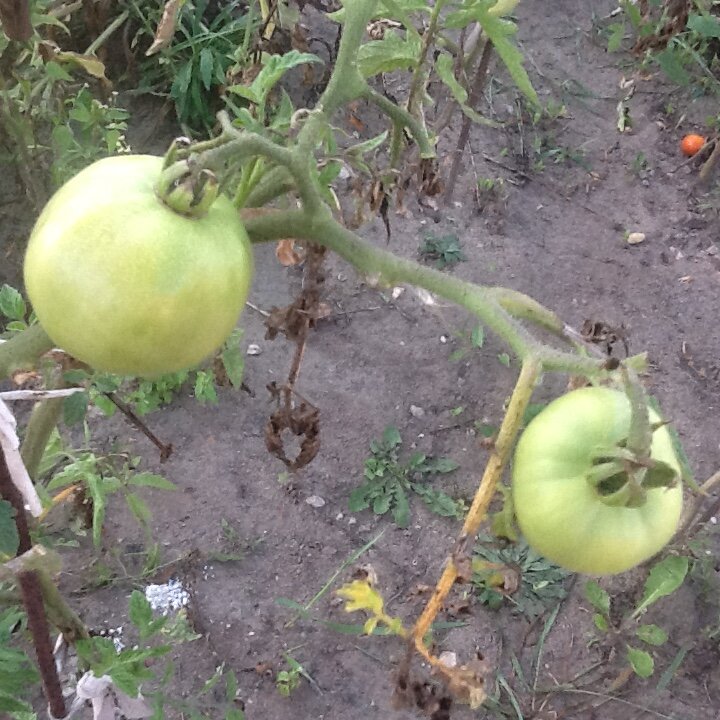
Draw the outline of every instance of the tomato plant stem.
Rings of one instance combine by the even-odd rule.
[[[524,361],[494,446],[476,493],[463,525],[457,544],[465,555],[467,544],[473,542],[486,513],[508,460],[518,434],[522,425],[524,415],[542,371],[542,366],[538,357],[530,356]],[[449,559],[432,595],[423,612],[417,620],[412,632],[415,646],[420,654],[434,666],[436,670],[444,675],[452,674],[451,670],[443,665],[440,660],[432,656],[425,644],[424,638],[458,576],[458,557],[454,554]]]
[[[53,347],[53,343],[42,328],[38,325],[34,325],[14,336],[4,343],[0,343],[0,378],[8,377],[17,371],[30,369],[36,366],[38,358]]]
[[[33,408],[25,432],[21,449],[22,458],[29,475],[34,482],[38,482],[37,474],[48,441],[60,418],[64,401],[62,397],[51,398],[36,402]],[[62,377],[62,369],[56,368],[50,373],[45,385],[49,389],[59,389],[67,386]]]
[[[544,369],[583,375],[598,376],[604,372],[604,360],[553,349],[535,339],[518,319],[526,319],[563,335],[563,323],[551,312],[535,301],[516,291],[475,285],[372,246],[328,216],[317,218],[300,211],[277,211],[244,219],[246,227],[253,242],[271,241],[288,237],[316,242],[336,252],[362,273],[383,285],[389,286],[405,283],[421,287],[470,310],[489,328],[504,339],[518,357],[523,358],[531,354],[539,356]]]

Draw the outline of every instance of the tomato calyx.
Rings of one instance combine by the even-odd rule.
[[[219,195],[219,181],[213,172],[205,168],[201,169],[195,169],[187,165],[178,172],[177,166],[173,165],[163,170],[155,189],[157,195],[162,202],[175,212],[188,217],[199,218],[205,216]]]
[[[586,480],[596,489],[599,499],[606,504],[611,506],[640,507],[646,503],[648,490],[660,487],[673,487],[677,480],[677,475],[674,469],[665,462],[649,458],[645,459],[637,456],[624,445],[620,444],[609,448],[599,448],[592,454],[592,466],[586,474]]]
[[[592,466],[586,477],[587,481],[595,487],[601,500],[610,506],[640,507],[646,503],[648,490],[663,487],[672,487],[677,481],[677,473],[669,464],[651,457],[653,433],[667,423],[663,421],[651,424],[646,394],[636,375],[623,367],[624,388],[631,407],[631,418],[627,437],[614,446],[597,448],[590,458]]]

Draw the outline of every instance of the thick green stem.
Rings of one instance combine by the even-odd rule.
[[[262,207],[279,197],[292,191],[296,186],[292,176],[288,170],[284,167],[276,166],[266,173],[249,193],[245,201],[245,207],[250,208],[255,208]]]
[[[538,341],[512,315],[512,309],[518,309],[521,317],[528,318],[539,317],[557,329],[557,324],[550,321],[551,314],[538,312],[530,298],[526,304],[519,301],[521,294],[514,294],[502,288],[489,288],[472,284],[377,248],[365,242],[330,217],[313,218],[300,211],[280,211],[247,219],[245,224],[253,242],[270,241],[288,237],[313,241],[334,251],[363,273],[387,285],[407,283],[421,287],[470,310],[491,330],[503,338],[519,358],[537,354],[544,368],[595,377],[604,373],[604,360],[590,358],[549,348]],[[504,298],[508,304],[507,309],[498,298]]]
[[[341,40],[332,75],[319,102],[319,107],[330,117],[335,110],[361,96],[367,85],[357,66],[357,53],[365,34],[367,25],[371,21],[377,5],[377,0],[352,0],[344,4],[344,21]]]
[[[21,455],[26,468],[31,479],[36,483],[38,482],[38,472],[46,446],[53,431],[57,425],[61,415],[64,401],[63,397],[47,398],[38,402],[34,406],[27,424],[21,449]],[[53,376],[47,385],[48,389],[57,389],[67,386],[62,377],[62,371],[58,369],[53,372]]]
[[[39,325],[33,325],[4,343],[0,343],[0,379],[7,378],[17,371],[35,368],[40,357],[55,345]]]

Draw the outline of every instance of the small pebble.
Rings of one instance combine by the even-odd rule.
[[[262,351],[259,345],[255,344],[250,344],[247,349],[247,355],[250,356],[255,356],[260,355]]]
[[[317,495],[313,495],[306,498],[305,502],[312,507],[316,508],[320,508],[324,506],[326,502],[323,498]]]
[[[425,413],[424,408],[414,405],[410,405],[410,414],[416,418],[420,418],[424,417]]]
[[[641,243],[645,241],[646,237],[645,233],[637,232],[632,232],[627,235],[627,243],[630,245],[636,245]]]

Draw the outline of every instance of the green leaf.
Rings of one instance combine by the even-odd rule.
[[[10,320],[24,320],[27,310],[26,304],[21,295],[17,290],[4,283],[0,289],[0,313]]]
[[[310,53],[302,53],[294,49],[282,55],[271,55],[265,58],[263,67],[250,86],[251,92],[255,94],[258,106],[262,109],[270,92],[288,70],[303,64],[314,63],[323,63],[319,57]]]
[[[245,360],[240,348],[239,342],[243,334],[242,330],[235,330],[227,341],[221,355],[221,359],[223,366],[232,386],[237,389],[241,387],[244,375],[245,364]]]
[[[349,496],[348,505],[349,512],[357,512],[368,508],[370,500],[368,496],[368,489],[366,484],[354,489]]]
[[[9,712],[32,712],[32,708],[30,705],[4,693],[0,692],[0,711]]]
[[[593,621],[598,630],[606,633],[609,629],[609,624],[607,618],[603,615],[596,613],[593,616]]]
[[[686,576],[688,569],[688,558],[683,556],[668,556],[656,564],[651,570],[646,582],[642,598],[632,617],[636,618],[648,607],[659,599],[671,594],[681,586]]]
[[[590,580],[586,584],[584,589],[586,598],[593,606],[596,609],[605,616],[609,616],[611,599],[608,593],[594,580]]]
[[[150,604],[143,593],[138,590],[134,590],[131,595],[129,603],[129,619],[138,629],[143,638],[143,631],[149,626],[153,619],[153,612]]]
[[[395,492],[395,505],[392,512],[394,520],[399,527],[404,528],[408,526],[410,521],[410,510],[407,495],[403,488],[398,485]]]
[[[363,76],[367,78],[382,73],[415,68],[418,61],[422,42],[414,35],[404,38],[397,31],[387,31],[383,39],[367,42],[359,48],[357,56],[357,66]]]
[[[701,15],[693,13],[689,16],[686,27],[690,30],[700,35],[704,38],[720,38],[720,22],[717,17],[710,15]]]
[[[641,640],[651,645],[658,646],[663,645],[668,639],[668,634],[664,629],[654,624],[640,625],[636,630],[636,636]]]
[[[53,61],[50,61],[45,64],[45,71],[50,80],[55,81],[71,82],[73,78],[61,65]]]
[[[388,131],[387,130],[363,142],[353,145],[346,150],[346,155],[353,155],[362,156],[380,147],[385,141],[388,135]]]
[[[627,656],[628,660],[634,671],[639,677],[646,678],[650,677],[654,671],[654,662],[652,657],[648,652],[628,646]]]
[[[502,353],[498,355],[498,359],[500,363],[506,367],[510,367],[510,363],[511,361],[510,356],[506,353]]]
[[[442,474],[446,474],[452,472],[458,468],[459,464],[451,458],[446,458],[442,457],[440,458],[431,458],[426,461],[424,465],[424,470],[427,472]]]
[[[64,398],[63,405],[63,419],[66,425],[71,426],[83,421],[88,407],[89,397],[87,392],[78,392]]]
[[[15,509],[10,503],[4,500],[0,500],[0,559],[3,555],[11,557],[16,555],[19,544],[19,538],[15,521]]]
[[[401,444],[402,440],[398,428],[394,426],[387,426],[383,433],[383,442],[391,448],[396,447]]]
[[[469,19],[473,19],[480,23],[484,31],[512,78],[516,86],[535,107],[540,108],[540,102],[529,78],[523,66],[524,58],[520,50],[509,38],[517,32],[517,26],[511,21],[496,17],[489,13],[487,6],[477,4],[470,7],[449,15],[445,25],[449,28],[466,26]]]
[[[140,497],[134,493],[128,493],[126,496],[126,502],[130,510],[142,526],[143,525],[148,525],[152,518],[152,514],[146,502]]]
[[[201,80],[206,90],[210,89],[212,84],[214,67],[215,61],[213,51],[208,47],[204,47],[200,53],[199,67]]]
[[[477,325],[473,330],[471,334],[471,342],[472,346],[479,349],[483,347],[484,343],[484,327],[481,325]]]
[[[239,84],[237,85],[232,85],[225,88],[226,91],[244,98],[257,105],[259,105],[262,100],[252,88]]]
[[[673,46],[670,46],[654,55],[655,59],[658,63],[663,71],[671,81],[681,86],[688,86],[691,82],[690,76],[683,65],[680,54],[675,50]]]
[[[128,479],[128,484],[136,486],[156,488],[166,490],[176,490],[177,486],[173,483],[160,475],[147,472],[142,472],[131,476]]]
[[[213,373],[205,371],[198,371],[195,380],[194,392],[196,399],[202,403],[218,404],[218,400]]]
[[[461,105],[466,103],[468,98],[467,90],[459,83],[455,76],[454,70],[453,59],[447,54],[441,53],[438,57],[435,63],[434,68],[440,78],[450,91],[454,99]]]
[[[373,512],[378,515],[385,514],[390,508],[391,501],[392,497],[390,493],[386,493],[375,498],[372,507]]]
[[[614,23],[608,26],[610,33],[607,44],[607,49],[608,53],[612,53],[617,52],[620,48],[625,35],[625,27],[624,23]]]

